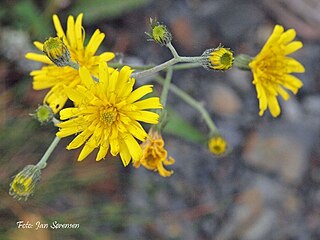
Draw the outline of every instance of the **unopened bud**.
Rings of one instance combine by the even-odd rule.
[[[25,168],[16,175],[10,185],[9,194],[14,197],[12,198],[16,198],[20,201],[23,197],[25,200],[34,193],[36,185],[40,181],[41,171],[39,167],[35,165],[27,165]]]
[[[234,58],[233,57],[233,52],[229,49],[231,48],[226,48],[220,45],[216,48],[211,49],[207,49],[202,55],[203,59],[202,63],[203,67],[207,69],[208,70],[219,70],[224,71],[229,69],[232,67]]]
[[[172,35],[169,31],[168,29],[165,25],[161,24],[155,19],[150,18],[150,25],[151,29],[149,33],[145,33],[149,36],[149,39],[147,40],[154,41],[162,46],[167,46],[172,40]]]
[[[43,51],[52,62],[56,65],[60,67],[68,66],[71,60],[70,59],[70,53],[67,47],[63,42],[61,38],[57,37],[50,37],[49,39],[45,41],[43,47]]]

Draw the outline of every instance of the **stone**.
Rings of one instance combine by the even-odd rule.
[[[224,84],[214,84],[210,89],[208,99],[208,107],[214,112],[222,116],[226,117],[230,117],[239,114],[242,108],[242,105],[241,100],[237,94],[233,89],[228,86]]]
[[[305,126],[301,123],[294,124],[284,123],[280,123],[274,124],[265,124],[264,127],[259,129],[259,131],[254,132],[249,135],[243,151],[243,157],[246,163],[259,169],[277,174],[282,179],[289,183],[296,184],[300,182],[307,167],[308,153],[312,145],[313,138],[311,132],[312,131],[311,126]]]

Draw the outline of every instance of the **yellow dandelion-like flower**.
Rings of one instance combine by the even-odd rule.
[[[96,160],[98,161],[104,158],[108,152],[110,146],[110,153],[114,156],[120,154],[122,161],[125,166],[129,164],[130,160],[137,161],[142,157],[142,150],[136,139],[141,141],[145,141],[147,134],[141,125],[138,121],[153,124],[158,124],[159,115],[153,112],[146,110],[151,109],[163,108],[158,97],[151,97],[140,100],[144,96],[152,91],[152,85],[145,85],[133,90],[135,79],[130,78],[132,71],[129,67],[125,66],[120,71],[115,70],[110,73],[106,63],[100,63],[99,68],[99,82],[95,82],[92,78],[88,69],[84,67],[79,68],[79,73],[82,83],[74,88],[66,88],[66,94],[74,103],[76,107],[66,108],[60,111],[60,118],[67,121],[57,124],[60,128],[57,136],[62,138],[74,134],[78,134],[67,147],[67,149],[74,149],[84,145],[78,159],[80,161],[87,157],[95,148],[99,148]]]
[[[262,116],[268,107],[272,117],[277,117],[281,111],[277,98],[278,94],[285,100],[288,100],[290,96],[285,89],[291,90],[295,95],[300,87],[301,88],[303,85],[302,81],[290,74],[296,72],[301,73],[305,71],[304,66],[296,60],[287,56],[301,48],[304,45],[299,41],[293,41],[296,35],[295,29],[290,29],[284,32],[284,28],[277,24],[274,28],[273,32],[265,44],[261,51],[249,64],[253,74],[253,84],[255,85],[259,102],[259,107],[260,111],[258,115]]]
[[[231,68],[234,60],[233,53],[230,49],[231,48],[226,48],[220,45],[219,47],[211,49],[207,49],[202,55],[203,59],[202,63],[203,67],[207,69],[208,70],[216,70],[225,71]]]
[[[149,132],[149,137],[145,142],[141,144],[141,146],[143,150],[143,155],[141,159],[140,160],[133,163],[134,167],[138,167],[137,168],[141,165],[150,170],[157,171],[158,171],[161,176],[166,177],[167,177],[173,174],[173,170],[169,171],[163,167],[165,166],[163,165],[171,165],[176,161],[171,157],[167,158],[167,152],[164,148],[165,143],[161,135],[158,131],[153,128],[151,128]]]
[[[92,75],[97,76],[99,62],[104,61],[109,61],[114,57],[114,53],[109,52],[105,52],[99,55],[95,55],[97,50],[105,37],[105,34],[100,32],[97,28],[86,46],[84,46],[85,33],[82,24],[83,15],[82,13],[77,16],[75,21],[73,16],[69,16],[67,22],[67,30],[65,33],[57,15],[53,15],[53,21],[57,34],[58,38],[62,39],[64,44],[69,52],[70,52],[71,60],[88,69]],[[56,113],[63,107],[68,98],[64,90],[67,87],[73,87],[80,83],[79,75],[77,70],[69,66],[60,67],[55,65],[45,54],[31,53],[27,53],[26,58],[46,64],[48,64],[39,70],[32,71],[30,75],[33,77],[33,89],[38,90],[50,88],[50,90],[47,94],[44,100],[53,110]],[[44,45],[37,41],[33,43],[40,51],[44,51]],[[61,51],[67,50],[63,48]]]
[[[10,187],[9,194],[20,201],[23,197],[25,200],[34,193],[35,188],[37,183],[40,181],[41,171],[39,167],[34,165],[28,165],[14,177],[13,181],[11,182]]]
[[[208,142],[208,147],[211,153],[216,154],[214,155],[220,156],[226,153],[227,147],[227,143],[225,139],[220,135],[216,135],[216,136],[211,137]]]

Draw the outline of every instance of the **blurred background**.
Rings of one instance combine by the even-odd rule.
[[[316,0],[164,0],[160,1],[150,0],[81,0],[77,1],[65,0],[0,0],[0,240],[58,240],[164,239],[274,240],[297,240],[320,239],[320,70],[320,2]],[[204,50],[222,44],[233,49],[235,54],[245,53],[253,56],[257,54],[272,31],[274,24],[282,24],[286,29],[296,28],[297,38],[304,43],[304,48],[293,55],[306,67],[306,73],[297,75],[304,83],[298,94],[286,102],[280,100],[282,115],[274,120],[268,112],[262,117],[258,117],[258,103],[251,73],[232,69],[224,73],[195,69],[174,72],[173,82],[196,99],[202,102],[232,147],[232,153],[222,158],[215,158],[200,140],[206,137],[207,127],[197,112],[170,92],[168,101],[174,121],[168,128],[164,136],[169,155],[175,157],[176,163],[168,168],[173,169],[175,174],[168,178],[162,178],[156,173],[141,168],[123,167],[119,158],[112,158],[96,163],[93,154],[82,162],[77,162],[78,150],[70,151],[64,150],[71,138],[63,139],[50,158],[34,196],[27,201],[18,201],[9,196],[8,191],[12,177],[26,165],[37,163],[53,139],[56,129],[50,125],[41,126],[28,115],[41,103],[46,91],[33,91],[29,72],[42,66],[24,58],[25,52],[37,51],[31,43],[36,40],[41,42],[55,34],[51,15],[57,13],[65,30],[67,15],[75,15],[84,12],[84,27],[88,39],[97,27],[107,35],[100,50],[123,53],[123,59],[133,65],[158,64],[171,58],[169,50],[147,41],[144,32],[148,31],[149,17],[156,17],[170,28],[174,36],[173,44],[181,55],[190,56],[201,55]],[[18,220],[50,224],[54,221],[80,224],[80,229],[59,229],[28,230],[16,229]],[[157,91],[161,91],[161,86],[155,85]]]

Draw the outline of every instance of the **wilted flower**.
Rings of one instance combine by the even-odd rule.
[[[167,158],[167,152],[164,147],[165,144],[163,139],[160,133],[152,127],[149,132],[149,137],[145,142],[141,144],[143,150],[143,154],[142,158],[138,161],[134,162],[134,166],[138,168],[141,165],[150,170],[157,171],[158,171],[161,176],[166,177],[167,177],[173,174],[173,170],[169,171],[163,167],[165,166],[163,165],[171,165],[175,162],[173,158],[171,157]]]

